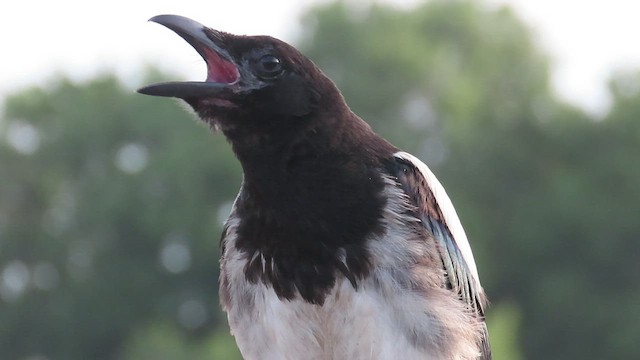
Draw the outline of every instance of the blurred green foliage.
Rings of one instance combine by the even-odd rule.
[[[611,79],[613,106],[604,119],[595,119],[557,100],[549,89],[548,60],[535,45],[529,30],[506,8],[490,8],[473,1],[432,1],[407,11],[380,5],[365,6],[346,1],[313,8],[306,16],[298,46],[335,80],[353,109],[390,141],[422,158],[440,177],[459,212],[473,247],[483,283],[493,303],[487,315],[496,359],[568,359],[639,358],[640,312],[640,165],[640,73],[620,73]],[[80,85],[62,79],[46,87],[26,90],[6,99],[0,130],[0,359],[240,359],[217,303],[218,235],[241,180],[241,170],[222,136],[212,134],[174,102],[137,95],[109,75]],[[149,71],[148,81],[166,77]]]
[[[194,121],[175,103],[136,95],[110,76],[79,85],[62,80],[45,90],[33,89],[8,99],[2,127],[3,141],[0,148],[2,183],[0,190],[0,228],[2,273],[0,319],[0,351],[3,359],[43,354],[52,359],[116,359],[123,350],[122,346],[129,338],[159,319],[169,321],[195,337],[204,337],[224,320],[217,307],[217,236],[241,180],[240,168],[223,138],[209,136],[207,129]]]

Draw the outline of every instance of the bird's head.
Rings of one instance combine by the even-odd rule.
[[[150,85],[139,89],[140,94],[181,98],[187,102],[205,122],[224,131],[227,135],[237,130],[256,133],[266,133],[296,127],[296,122],[308,117],[325,102],[333,104],[342,103],[341,95],[330,80],[307,58],[293,47],[277,39],[266,36],[240,36],[214,30],[188,18],[172,15],[161,15],[149,19],[174,31],[195,48],[207,64],[207,79],[200,82],[167,82]]]

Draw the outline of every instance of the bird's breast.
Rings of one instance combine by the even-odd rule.
[[[314,305],[299,299],[288,301],[279,299],[273,290],[262,284],[255,285],[246,291],[253,293],[253,306],[245,309],[228,307],[228,315],[233,334],[245,359],[284,360],[367,359],[428,359],[436,357],[425,357],[425,353],[415,347],[399,328],[392,310],[388,308],[387,301],[376,292],[366,288],[356,291],[347,280],[343,280],[336,285],[323,305]]]
[[[287,299],[280,297],[272,284],[248,279],[245,272],[248,263],[256,259],[237,247],[239,219],[233,214],[228,222],[223,255],[221,262],[221,297],[224,309],[227,313],[231,330],[245,359],[308,359],[312,360],[339,359],[454,359],[459,360],[476,359],[479,352],[475,336],[471,333],[477,326],[477,322],[457,295],[441,286],[442,270],[434,255],[435,244],[421,228],[420,221],[407,215],[406,199],[393,181],[388,179],[384,195],[389,199],[384,208],[382,221],[386,231],[380,234],[372,234],[364,243],[372,269],[355,285],[345,276],[337,273],[335,282],[328,290],[321,305],[310,302],[299,295]],[[264,268],[271,265],[265,261]]]

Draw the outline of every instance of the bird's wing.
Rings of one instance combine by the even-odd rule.
[[[467,237],[453,206],[443,187],[427,166],[414,156],[405,152],[399,152],[394,154],[396,162],[399,166],[394,175],[413,205],[415,205],[419,218],[437,242],[437,246],[447,278],[446,285],[459,294],[462,300],[482,315],[484,308],[484,294],[480,284],[476,266]]]
[[[411,202],[416,206],[417,215],[431,234],[437,243],[437,247],[445,274],[445,286],[456,292],[465,303],[482,319],[484,318],[484,308],[486,304],[486,298],[480,283],[476,266],[470,246],[463,228],[452,204],[443,187],[427,166],[414,156],[405,152],[394,153],[396,167],[394,175]],[[491,359],[491,353],[488,340],[488,334],[485,326],[481,345],[483,354],[481,359]]]

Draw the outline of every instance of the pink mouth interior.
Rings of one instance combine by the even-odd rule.
[[[232,63],[224,59],[214,51],[205,47],[204,50],[207,66],[207,82],[211,82],[231,84],[235,82],[239,79],[239,73],[237,67]]]

